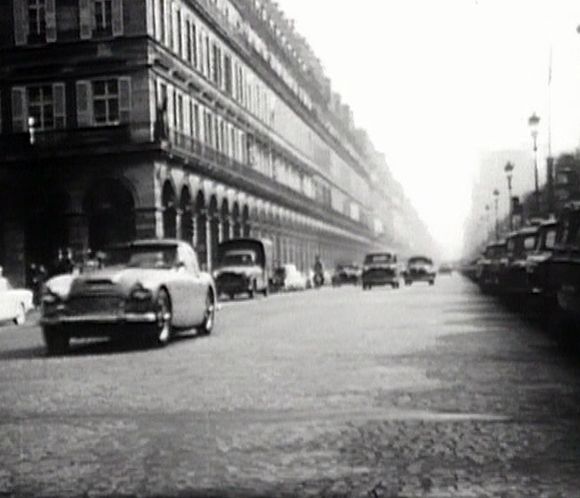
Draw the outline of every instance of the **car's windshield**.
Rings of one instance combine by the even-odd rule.
[[[375,254],[367,255],[365,259],[365,264],[374,263],[389,263],[393,260],[393,256],[390,254],[387,253],[383,254]]]
[[[545,248],[550,250],[554,248],[556,243],[557,231],[556,227],[553,227],[546,231],[545,235],[544,236],[544,242],[543,244]]]
[[[432,264],[432,262],[429,258],[421,257],[414,257],[409,259],[408,263],[411,265],[423,265],[427,264],[428,265]]]
[[[170,245],[140,245],[138,246],[128,246],[109,249],[106,253],[104,261],[104,266],[116,266],[120,265],[132,268],[137,268],[160,269],[173,267],[176,263],[177,247]]]
[[[238,265],[245,266],[254,265],[256,261],[256,257],[254,253],[250,251],[227,251],[221,256],[220,262],[222,266],[240,266]]]

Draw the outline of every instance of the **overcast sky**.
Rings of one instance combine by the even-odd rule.
[[[357,125],[367,129],[377,148],[386,154],[391,168],[433,234],[451,256],[461,250],[463,224],[471,204],[471,187],[480,152],[501,149],[530,149],[530,163],[516,165],[515,175],[533,175],[533,159],[527,119],[534,110],[542,117],[541,148],[547,149],[549,53],[552,45],[552,148],[554,152],[574,150],[580,143],[580,36],[575,32],[580,20],[580,0],[356,0],[277,0],[281,7],[296,23],[297,29],[307,38],[324,65],[334,87],[352,107]]]

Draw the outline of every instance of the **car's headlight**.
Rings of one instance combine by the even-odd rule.
[[[66,305],[62,297],[55,293],[47,289],[42,296],[41,300],[42,312],[45,315],[53,315],[66,310]]]

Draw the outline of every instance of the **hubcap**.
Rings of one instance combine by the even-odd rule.
[[[159,335],[159,342],[168,342],[170,332],[171,314],[166,294],[162,294],[159,299],[158,319]]]
[[[211,330],[213,326],[214,315],[215,307],[212,297],[208,294],[206,301],[206,308],[204,324],[207,331]]]

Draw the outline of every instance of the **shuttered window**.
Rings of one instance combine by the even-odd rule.
[[[112,126],[130,122],[131,112],[131,80],[128,76],[118,78],[102,79],[90,81],[78,81],[76,86],[77,90],[77,122],[79,127],[98,126]]]
[[[65,87],[64,83],[56,83],[52,84],[38,85],[24,87],[14,87],[12,90],[12,120],[14,132],[23,132],[28,130],[29,122],[29,118],[34,118],[34,128],[40,131],[44,130],[61,129],[66,126],[66,116]]]
[[[79,0],[79,12],[80,34],[80,39],[90,39],[92,36],[93,29],[95,22],[96,14],[95,3],[91,0]]]
[[[28,0],[28,28],[29,42],[36,43],[46,41],[46,5],[45,0]]]
[[[27,43],[29,30],[28,9],[28,4],[22,0],[13,0],[14,37],[14,41],[16,46],[24,45]]]
[[[92,86],[93,120],[96,125],[114,125],[120,123],[119,96],[119,83],[117,79],[109,79],[107,80],[101,80],[93,81]]]

